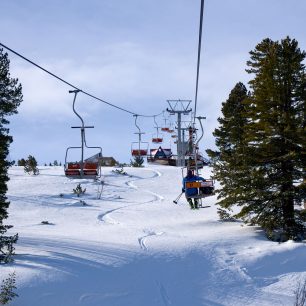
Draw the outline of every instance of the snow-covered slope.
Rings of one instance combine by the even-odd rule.
[[[61,167],[41,167],[39,176],[24,175],[22,168],[14,167],[10,169],[9,196],[11,203],[8,222],[20,236],[16,249],[17,255],[13,264],[1,267],[0,279],[4,279],[9,272],[16,271],[19,296],[11,305],[30,306],[144,306],[253,305],[293,305],[295,291],[298,281],[306,278],[306,245],[290,242],[279,244],[267,240],[259,228],[245,226],[240,222],[225,223],[218,221],[214,197],[205,200],[205,204],[212,207],[198,210],[190,210],[184,198],[176,205],[172,202],[181,192],[181,169],[163,166],[154,166],[140,169],[126,168],[129,177],[112,173],[110,168],[103,168],[105,186],[100,198],[101,183],[85,180],[70,180],[65,177]],[[73,195],[72,190],[80,182],[87,192],[80,198]],[[210,176],[207,169],[203,176]],[[41,224],[46,220],[50,224]]]

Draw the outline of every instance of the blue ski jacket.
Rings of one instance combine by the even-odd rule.
[[[197,176],[192,176],[190,177],[186,176],[183,180],[183,189],[187,197],[190,196],[197,195],[198,193],[198,189],[196,188],[190,188],[186,189],[186,182],[204,181],[205,181],[205,179],[201,177]]]

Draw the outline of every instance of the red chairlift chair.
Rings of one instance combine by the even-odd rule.
[[[93,126],[85,126],[82,117],[76,112],[75,107],[75,103],[77,94],[79,90],[68,91],[75,94],[73,102],[73,109],[74,113],[78,116],[81,121],[82,125],[79,127],[71,127],[74,128],[80,128],[81,132],[81,146],[73,147],[68,147],[66,150],[64,169],[66,177],[73,179],[82,179],[86,178],[91,179],[96,179],[101,176],[100,165],[100,158],[102,158],[102,147],[97,147],[87,146],[86,142],[85,133],[85,128],[93,128]],[[84,148],[91,149],[97,149],[100,151],[95,155],[97,160],[93,162],[84,160]],[[77,162],[69,162],[67,158],[68,156],[68,152],[74,149],[81,150],[81,161]]]

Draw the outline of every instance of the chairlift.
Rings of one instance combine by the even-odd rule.
[[[163,138],[157,137],[156,133],[155,135],[153,135],[152,139],[152,143],[162,143],[163,142]]]
[[[73,107],[73,111],[81,121],[82,125],[71,128],[79,128],[81,131],[81,146],[75,146],[66,148],[65,162],[64,167],[66,177],[73,179],[96,179],[101,177],[101,173],[100,160],[102,157],[102,148],[94,146],[88,146],[86,142],[85,133],[85,128],[95,128],[92,126],[85,126],[84,121],[80,115],[76,112],[75,107],[76,96],[80,90],[73,90],[68,93],[74,93]],[[81,150],[81,160],[78,162],[68,162],[68,156],[69,150]],[[98,153],[91,158],[84,160],[84,148],[91,149],[97,149]]]
[[[168,119],[164,118],[164,125],[165,126],[161,127],[161,131],[168,132],[170,131],[170,128],[168,122],[170,121]]]
[[[204,179],[204,181],[200,180],[193,181],[189,182],[186,182],[184,187],[186,191],[190,188],[197,188],[197,193],[192,196],[187,196],[190,198],[199,199],[199,206],[202,207],[202,199],[214,195],[214,181],[211,179]],[[206,118],[204,117],[197,117],[200,123],[202,133],[198,140],[194,143],[197,137],[192,137],[193,151],[193,156],[187,160],[187,170],[195,171],[196,175],[199,176],[199,169],[203,168],[204,163],[202,157],[199,152],[199,143],[203,136],[204,132],[203,126],[201,120]],[[196,129],[193,129],[191,135],[193,135],[196,131]],[[183,168],[182,170],[182,176],[183,174]]]
[[[154,118],[154,121],[156,130],[156,134],[153,134],[152,139],[152,143],[162,143],[163,141],[162,133],[161,135],[159,132],[159,128],[161,127],[158,127],[158,125],[156,121],[156,117],[155,119],[156,116],[152,117]]]
[[[200,199],[215,195],[214,194],[214,183],[212,179],[205,179],[204,181],[200,181],[186,182],[185,185],[185,190],[197,188],[197,194],[190,196],[187,197],[191,198]]]
[[[137,124],[137,121],[138,115],[133,115],[135,118],[135,125],[138,130],[138,132],[133,133],[138,135],[138,142],[132,142],[131,147],[131,155],[134,156],[146,156],[148,155],[149,143],[147,142],[143,142],[141,139],[141,135],[146,134],[143,132],[141,132],[140,128]]]

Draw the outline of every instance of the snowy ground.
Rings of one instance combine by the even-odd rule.
[[[100,199],[98,199],[100,184],[89,180],[70,180],[64,177],[62,167],[41,167],[39,176],[24,175],[22,168],[16,167],[10,168],[9,197],[11,203],[8,222],[20,236],[16,249],[17,255],[14,264],[1,267],[0,280],[5,278],[9,272],[16,271],[19,297],[10,305],[29,306],[136,306],[261,305],[293,305],[295,290],[299,281],[306,279],[306,249],[304,244],[291,242],[279,244],[268,241],[258,227],[246,227],[240,222],[224,223],[218,221],[214,197],[205,200],[205,205],[212,206],[195,211],[189,209],[184,198],[176,206],[173,201],[181,191],[181,170],[173,167],[153,166],[140,169],[126,168],[129,176],[115,175],[110,167],[103,170],[105,185]],[[79,181],[87,193],[81,197],[85,205],[72,192]],[[47,221],[51,224],[42,225],[41,221]]]

